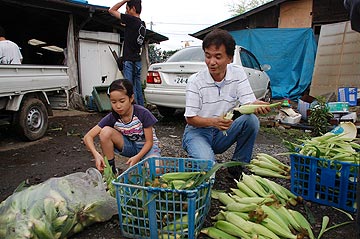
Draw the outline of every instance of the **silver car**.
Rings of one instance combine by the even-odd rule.
[[[181,49],[170,57],[166,62],[153,64],[148,69],[146,86],[144,92],[147,103],[156,105],[161,115],[166,116],[172,115],[177,108],[185,108],[185,97],[186,85],[189,77],[193,74],[207,67],[205,63],[205,56],[201,46],[194,46]],[[231,64],[242,65],[249,78],[250,84],[257,98],[266,101],[270,101],[271,97],[270,80],[265,71],[270,69],[269,64],[261,65],[253,54],[248,50],[240,46],[236,46],[233,61]]]

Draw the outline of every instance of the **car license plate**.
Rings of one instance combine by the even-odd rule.
[[[184,85],[186,85],[188,80],[189,79],[185,76],[178,75],[174,80],[175,84]]]

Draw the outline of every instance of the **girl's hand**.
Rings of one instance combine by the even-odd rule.
[[[94,158],[94,159],[96,167],[101,173],[103,173],[105,166],[105,162],[103,157],[99,154]]]
[[[129,158],[127,162],[125,163],[129,165],[129,167],[133,166],[134,165],[140,161],[140,158],[136,156],[132,156],[134,157]]]

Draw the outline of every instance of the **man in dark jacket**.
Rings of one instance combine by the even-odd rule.
[[[344,0],[344,5],[345,9],[349,12],[351,23],[352,30],[359,32],[360,32],[360,0]]]

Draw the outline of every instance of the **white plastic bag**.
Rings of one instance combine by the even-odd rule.
[[[0,238],[39,238],[43,239],[50,238],[65,238],[83,230],[86,227],[96,222],[105,222],[118,213],[117,208],[116,199],[107,193],[102,177],[99,171],[93,168],[89,168],[85,173],[81,172],[74,173],[63,177],[57,177],[51,178],[40,184],[29,187],[19,192],[14,193],[0,204]]]

